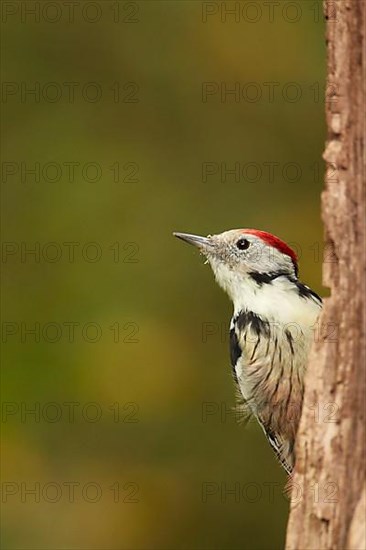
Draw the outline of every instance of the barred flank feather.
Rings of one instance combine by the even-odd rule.
[[[231,337],[231,346],[235,346],[235,351],[231,353],[232,359],[236,359],[233,368],[240,391],[246,406],[257,419],[264,431],[270,444],[280,462],[288,473],[292,472],[295,460],[294,448],[296,435],[300,418],[303,393],[303,380],[310,339],[296,327],[297,332],[296,339],[289,326],[285,327],[278,323],[271,323],[252,312],[242,311],[233,318],[232,325],[232,331],[237,338]]]

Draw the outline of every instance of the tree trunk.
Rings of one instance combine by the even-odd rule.
[[[302,416],[297,441],[297,459],[293,483],[291,507],[286,546],[288,550],[313,550],[317,549],[366,550],[365,519],[366,515],[365,462],[366,417],[365,413],[366,387],[365,346],[365,220],[365,199],[364,186],[366,170],[364,153],[365,141],[365,59],[366,49],[365,38],[366,0],[326,0],[325,8],[327,22],[328,78],[326,93],[326,110],[328,137],[324,157],[328,168],[322,200],[322,211],[325,228],[324,283],[332,292],[326,300],[310,356]]]

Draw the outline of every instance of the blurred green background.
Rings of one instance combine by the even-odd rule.
[[[246,427],[235,420],[235,391],[229,364],[227,331],[232,307],[196,251],[173,239],[172,230],[206,234],[237,227],[254,227],[270,231],[294,244],[300,254],[300,275],[321,294],[321,245],[320,196],[323,175],[325,47],[321,2],[279,2],[270,11],[265,2],[148,1],[132,2],[75,2],[73,16],[65,3],[2,2],[3,155],[2,172],[3,255],[2,343],[2,548],[7,549],[278,549],[284,545],[288,504],[283,492],[286,479],[259,427],[251,422]],[[224,94],[238,83],[241,97]],[[241,169],[238,177],[224,171],[236,165]],[[225,6],[236,9],[236,15],[225,14]],[[212,95],[201,95],[209,81]]]

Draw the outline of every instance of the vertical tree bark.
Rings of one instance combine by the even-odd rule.
[[[325,299],[324,309],[319,323],[318,337],[313,345],[309,362],[303,410],[297,441],[297,457],[286,546],[288,550],[313,550],[317,549],[366,550],[365,520],[366,516],[365,459],[366,420],[365,415],[366,384],[365,349],[365,173],[365,115],[366,111],[365,90],[365,42],[366,0],[326,0],[325,7],[327,22],[328,78],[326,104],[328,138],[324,157],[329,168],[322,199],[322,209],[325,228],[326,251],[323,268],[324,284],[332,289],[330,298]]]

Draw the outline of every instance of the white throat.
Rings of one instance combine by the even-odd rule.
[[[271,322],[280,322],[281,324],[296,323],[305,327],[310,327],[314,325],[319,314],[320,307],[314,300],[301,297],[295,283],[291,282],[286,276],[279,276],[269,283],[259,284],[247,274],[237,273],[221,263],[217,263],[213,268],[217,280],[220,286],[227,292],[234,304],[234,316],[241,311],[250,311]]]

